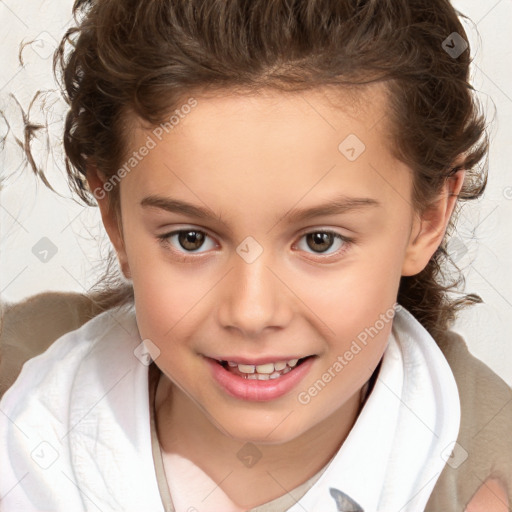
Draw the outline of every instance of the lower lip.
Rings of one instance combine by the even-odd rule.
[[[288,393],[303,379],[310,369],[314,361],[315,357],[310,357],[291,371],[276,379],[271,379],[263,381],[257,380],[247,379],[234,374],[225,369],[222,365],[213,359],[207,358],[206,359],[211,368],[214,379],[226,393],[236,398],[248,401],[268,401],[276,399]]]

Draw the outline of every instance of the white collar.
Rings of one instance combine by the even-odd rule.
[[[333,495],[340,491],[356,502],[364,512],[419,511],[424,509],[445,463],[442,455],[448,446],[457,439],[460,422],[460,405],[457,387],[451,370],[440,349],[425,328],[405,308],[397,307],[392,330],[375,386],[346,440],[318,481],[288,512],[302,512],[306,510],[321,510],[325,512],[343,510],[359,510],[351,508],[337,508]]]

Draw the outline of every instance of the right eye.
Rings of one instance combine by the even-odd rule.
[[[210,237],[203,231],[193,228],[185,229],[177,230],[164,234],[157,237],[165,248],[170,248],[171,252],[175,252],[183,256],[187,257],[187,254],[197,253],[202,254],[207,251],[198,251],[203,246],[206,239]]]

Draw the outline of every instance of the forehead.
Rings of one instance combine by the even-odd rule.
[[[313,128],[320,123],[332,130],[340,131],[351,124],[355,125],[361,122],[372,128],[379,126],[383,135],[388,134],[388,100],[389,90],[385,82],[371,83],[347,87],[330,85],[297,91],[285,91],[269,88],[250,89],[242,88],[217,89],[211,88],[193,89],[183,93],[174,100],[169,112],[162,114],[160,124],[151,125],[128,109],[122,118],[127,131],[123,134],[129,150],[146,132],[157,131],[156,136],[188,131],[187,136],[202,135],[211,127],[220,124],[227,128],[226,120],[243,123],[248,113],[253,120],[259,115],[258,123],[264,128],[286,119],[299,118]],[[340,126],[340,118],[344,118],[346,122],[345,126]],[[295,125],[289,125],[286,131],[291,131]],[[212,137],[220,134],[210,133]]]
[[[390,132],[387,128],[388,89],[384,83],[377,83],[350,87],[326,86],[300,91],[286,92],[268,88],[261,88],[256,90],[238,89],[212,89],[192,90],[176,100],[172,112],[163,115],[161,125],[151,126],[134,115],[127,116],[126,123],[129,128],[127,140],[130,147],[147,132],[155,131],[158,139],[172,133],[185,132],[191,142],[196,133],[200,138],[211,128],[222,125],[225,130],[229,129],[227,122],[237,122],[242,124],[250,118],[256,120],[263,130],[272,125],[277,125],[280,120],[284,123],[294,118],[308,124],[310,129],[330,128],[343,134],[343,130],[362,123],[372,129],[379,125],[380,131],[384,136]],[[286,127],[286,132],[290,132],[301,127],[291,124]],[[221,134],[209,132],[211,139]],[[196,105],[190,108],[192,100]]]
[[[387,90],[380,84],[347,90],[327,88],[292,93],[261,89],[256,93],[226,92],[184,96],[181,104],[158,126],[145,126],[138,121],[130,132],[130,151],[143,147],[150,139],[152,148],[129,175],[126,183],[134,193],[147,195],[177,190],[191,199],[208,196],[208,200],[214,204],[225,204],[229,196],[233,204],[237,199],[247,206],[261,204],[264,195],[268,207],[282,203],[284,197],[291,203],[307,194],[313,201],[315,194],[321,197],[334,188],[360,195],[374,194],[391,200],[408,196],[409,174],[407,168],[393,157],[387,110]]]

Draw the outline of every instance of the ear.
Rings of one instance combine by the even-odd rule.
[[[110,240],[116,251],[120,266],[124,276],[129,280],[131,277],[123,236],[122,222],[120,217],[111,205],[110,197],[106,190],[105,182],[107,181],[106,176],[92,164],[87,166],[87,182],[92,193],[97,201],[100,210],[103,223]]]
[[[465,170],[459,170],[452,176],[447,179],[442,189],[436,202],[425,210],[421,216],[416,216],[414,220],[408,245],[406,251],[402,268],[402,276],[409,276],[416,275],[424,269],[442,241],[455,206],[464,181],[465,174]]]

